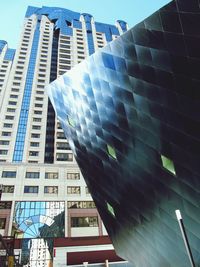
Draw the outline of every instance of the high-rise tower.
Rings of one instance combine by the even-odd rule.
[[[38,266],[39,262],[48,262],[53,256],[53,248],[65,246],[74,244],[66,242],[66,237],[94,236],[105,236],[106,232],[74,158],[59,122],[58,122],[44,87],[100,48],[101,48],[127,30],[127,24],[123,21],[117,21],[115,26],[96,22],[90,14],[82,14],[61,8],[38,7],[28,7],[17,51],[8,48],[6,42],[0,40],[0,164],[0,182],[3,186],[2,200],[0,206],[0,234],[5,235],[10,235],[15,233],[17,238],[23,238],[22,261],[24,265],[31,261],[29,266]],[[65,259],[60,247],[60,257],[55,257],[56,264]],[[43,257],[34,248],[44,246]],[[107,242],[103,250],[113,249],[109,242]],[[31,238],[44,238],[37,243]],[[49,247],[49,253],[45,252]]]
[[[177,267],[200,266],[200,200],[199,196],[200,188],[200,159],[199,155],[200,145],[200,55],[199,51],[200,43],[200,10],[199,1],[175,0],[163,7],[99,51],[95,53],[67,73],[61,76],[49,86],[49,95],[56,112],[75,155],[76,159],[118,254],[132,263],[134,267]]]

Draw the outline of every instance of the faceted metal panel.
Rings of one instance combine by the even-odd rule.
[[[91,193],[119,256],[130,261],[136,267],[185,267],[190,265],[176,217],[175,210],[180,208],[196,266],[200,266],[200,200],[199,196],[200,188],[200,100],[200,17],[199,0],[179,0],[171,2],[140,23],[117,39],[59,78],[48,87],[49,95]]]

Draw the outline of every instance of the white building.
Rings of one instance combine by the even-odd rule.
[[[116,26],[95,22],[93,17],[88,14],[83,14],[60,8],[44,8],[28,7],[17,50],[9,49],[5,41],[0,41],[0,182],[3,186],[2,201],[0,207],[0,234],[9,235],[16,233],[18,238],[38,238],[38,231],[33,231],[32,227],[38,229],[44,225],[51,227],[45,222],[45,217],[53,218],[60,214],[54,205],[64,205],[64,226],[63,235],[57,236],[52,232],[52,238],[58,238],[54,247],[59,246],[59,256],[54,255],[55,266],[66,266],[66,257],[67,249],[60,244],[59,238],[86,237],[92,236],[99,237],[106,235],[106,231],[99,216],[73,155],[52,107],[45,90],[45,86],[93,53],[128,29],[126,23],[122,21],[117,21]],[[41,202],[49,205],[45,214],[38,214],[46,208],[36,208]],[[36,245],[32,246],[29,255],[36,255],[33,250]],[[113,249],[111,244],[106,244],[107,249]],[[35,211],[30,207],[35,205]],[[94,250],[99,250],[97,245]],[[32,241],[33,245],[38,242]],[[25,224],[21,223],[24,219]]]

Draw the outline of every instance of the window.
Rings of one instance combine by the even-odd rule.
[[[17,109],[11,108],[7,108],[7,112],[15,112],[16,110]]]
[[[35,179],[39,179],[40,177],[40,173],[38,172],[26,172],[26,174],[25,178]]]
[[[114,159],[117,159],[115,149],[109,145],[107,145],[107,149],[109,156],[110,156]]]
[[[23,66],[18,66],[15,68],[19,69],[23,69]]]
[[[35,100],[38,101],[43,101],[43,97],[36,97]]]
[[[176,173],[173,161],[170,159],[162,155],[161,156],[162,166],[170,172],[175,175],[176,175]]]
[[[34,113],[34,114],[38,114],[41,115],[42,113],[42,111],[35,110]]]
[[[40,130],[41,128],[41,126],[37,125],[32,125],[32,129],[36,130]]]
[[[56,148],[59,150],[64,150],[68,149],[69,151],[70,148],[69,143],[65,142],[66,143],[62,142],[58,142],[57,144],[56,142]]]
[[[5,119],[9,120],[13,120],[14,118],[14,116],[7,115],[6,114]]]
[[[14,193],[14,185],[3,185],[3,189],[2,192],[5,193]]]
[[[5,68],[7,67],[7,65],[3,65],[0,67]],[[4,63],[6,63],[5,61]]]
[[[47,55],[41,54],[41,58],[47,58]],[[37,81],[40,82],[40,80]],[[41,80],[42,82],[44,81],[42,80]],[[41,61],[42,61],[42,60],[41,59]]]
[[[73,154],[71,153],[57,153],[56,156],[56,160],[59,161],[73,161]]]
[[[4,123],[3,126],[3,127],[8,128],[12,128],[13,124],[8,123]]]
[[[30,142],[30,146],[35,147],[39,147],[39,142]]]
[[[46,172],[45,175],[45,179],[58,179],[58,173],[54,172]]]
[[[0,140],[0,145],[9,145],[9,141],[5,140]]]
[[[10,98],[18,98],[18,95],[14,95],[12,94],[11,93]]]
[[[39,187],[37,186],[24,186],[24,193],[38,193],[39,189]]]
[[[84,56],[79,56],[80,55],[84,55],[84,52],[82,51],[78,51],[78,59],[79,58],[84,59],[86,57]]]
[[[115,217],[115,213],[113,208],[107,201],[107,209],[112,216]]]
[[[58,194],[58,186],[44,186],[44,193],[53,194]]]
[[[44,106],[41,104],[36,103],[35,106],[35,107],[42,108]]]
[[[80,178],[80,173],[76,173],[78,172],[74,173],[67,173],[67,179],[74,180],[79,180]]]
[[[71,61],[62,59],[61,60],[60,58],[59,63],[67,64],[71,64]]]
[[[9,150],[0,150],[0,155],[7,155],[8,151]]]
[[[24,73],[21,71],[16,71],[15,74],[16,74],[20,75]]]
[[[11,136],[11,132],[7,132],[3,131],[2,134],[2,136]]]
[[[14,92],[19,92],[19,89],[15,88],[12,88],[11,91]]]
[[[38,134],[32,133],[31,136],[33,138],[40,138],[40,134]]]
[[[39,152],[37,151],[29,151],[29,156],[39,156]]]
[[[57,139],[66,139],[65,136],[63,132],[57,132]]]
[[[13,85],[16,86],[20,86],[20,83],[16,82],[13,82]],[[25,63],[23,62],[18,62],[21,63]]]
[[[93,216],[89,217],[71,217],[71,227],[98,227],[98,217],[96,216]]]
[[[5,229],[6,223],[6,218],[0,218],[0,229]]]
[[[11,209],[12,203],[12,201],[1,201],[0,204],[0,210],[3,209]]]
[[[68,186],[67,189],[67,193],[70,194],[80,194],[81,192],[80,186]]]
[[[36,122],[41,122],[43,120],[40,118],[33,118],[33,121]]]
[[[41,53],[46,54],[49,52],[43,49],[42,51],[41,49]],[[40,76],[40,75],[39,74],[39,76]]]
[[[69,209],[91,209],[96,208],[95,203],[92,201],[68,201],[67,205]]]
[[[3,171],[2,174],[2,178],[16,178],[16,171]]]

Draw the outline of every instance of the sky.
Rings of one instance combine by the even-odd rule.
[[[109,24],[115,24],[115,21],[119,19],[123,20],[127,22],[130,28],[151,14],[164,5],[170,2],[170,0],[103,0],[1,0],[0,33],[0,40],[4,40],[7,41],[10,48],[16,48],[18,44],[21,31],[26,10],[28,5],[39,7],[45,6],[54,7],[60,7],[72,10],[81,13],[89,13],[94,16],[95,21],[108,23]]]

